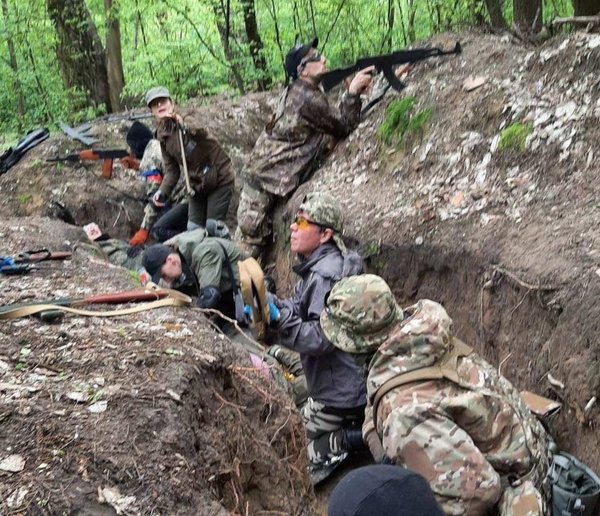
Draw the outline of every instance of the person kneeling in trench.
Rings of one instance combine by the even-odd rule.
[[[343,225],[343,213],[340,204],[329,194],[314,191],[305,197],[291,226],[290,249],[299,256],[299,263],[292,268],[300,278],[290,299],[271,298],[276,309],[271,311],[271,324],[278,344],[271,346],[268,352],[290,370],[294,365],[294,356],[300,359],[309,397],[301,410],[308,440],[309,469],[313,483],[317,483],[350,452],[364,449],[360,427],[362,423],[366,401],[366,392],[363,372],[346,352],[335,348],[324,336],[319,323],[319,317],[328,294],[335,283],[345,276],[362,272],[363,262],[358,254],[347,249],[342,239]]]
[[[446,515],[483,515],[497,508],[500,515],[545,515],[545,480],[550,462],[552,442],[542,425],[529,410],[512,384],[470,348],[454,336],[452,320],[441,305],[429,300],[422,300],[404,311],[398,306],[388,285],[378,276],[366,274],[343,279],[333,287],[320,320],[323,332],[336,348],[353,355],[358,362],[368,365],[367,389],[368,397],[363,435],[377,461],[383,460],[409,468],[426,478]]]

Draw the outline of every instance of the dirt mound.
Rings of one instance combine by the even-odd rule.
[[[66,316],[61,324],[47,326],[32,318],[1,322],[0,349],[0,450],[0,513],[73,514],[184,514],[309,514],[312,497],[305,466],[305,444],[300,417],[286,395],[270,380],[269,373],[254,369],[248,355],[214,330],[197,308],[165,308],[133,315],[102,319]],[[0,300],[2,304],[66,296],[78,298],[92,294],[136,288],[126,270],[111,266],[78,250],[70,261],[51,263],[52,269],[33,271],[22,277],[0,277]],[[0,222],[4,253],[44,246],[72,248],[82,233],[61,222],[48,219],[11,219]]]

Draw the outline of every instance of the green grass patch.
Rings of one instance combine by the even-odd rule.
[[[31,200],[32,199],[32,195],[28,194],[22,194],[18,197],[20,204],[24,205],[28,204]]]
[[[431,118],[433,111],[430,107],[420,110],[416,110],[415,106],[417,101],[416,97],[407,97],[403,99],[394,101],[386,108],[385,118],[378,130],[378,136],[382,142],[388,145],[393,145],[400,146],[413,136],[420,136],[424,133],[425,127]]]
[[[510,125],[501,131],[500,136],[500,140],[497,149],[504,150],[512,149],[520,151],[524,151],[527,137],[533,130],[533,126],[531,123],[525,124],[518,122]]]

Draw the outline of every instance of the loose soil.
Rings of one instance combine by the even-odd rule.
[[[595,159],[600,101],[596,85],[600,58],[600,36],[582,33],[556,38],[539,47],[524,47],[509,36],[466,33],[439,36],[431,42],[448,48],[460,39],[464,54],[418,64],[407,80],[408,89],[400,95],[415,95],[419,107],[432,107],[433,117],[423,132],[397,147],[383,146],[376,134],[389,104],[399,96],[391,91],[347,140],[340,142],[324,166],[276,213],[272,268],[281,294],[288,292],[294,281],[287,243],[290,220],[305,192],[319,189],[334,193],[346,208],[346,239],[366,256],[369,270],[385,277],[403,305],[425,297],[441,302],[454,320],[456,335],[468,342],[518,386],[561,401],[564,409],[549,425],[559,445],[600,471],[599,407],[595,400],[600,394],[600,241],[600,170]],[[0,323],[0,460],[15,453],[26,460],[22,472],[0,472],[0,512],[39,513],[112,514],[123,503],[124,513],[161,514],[318,514],[343,471],[317,490],[318,507],[306,477],[301,423],[286,394],[250,366],[247,356],[213,330],[197,309],[170,308],[124,317],[104,319],[67,316],[61,324],[48,326],[35,319]],[[116,181],[101,182],[97,165],[76,168],[48,166],[42,159],[75,147],[60,135],[39,146],[0,179],[0,233],[3,255],[39,246],[70,250],[83,236],[79,229],[56,219],[61,209],[47,210],[51,201],[61,202],[78,226],[94,220],[115,235],[129,237],[139,220],[143,204],[121,194],[142,195],[144,191],[131,173],[116,168]],[[72,261],[22,277],[0,278],[0,302],[5,303],[62,295],[78,296],[133,287],[132,276],[78,249]],[[268,113],[273,93],[204,105],[208,125],[223,140],[240,169]],[[515,122],[532,124],[524,151],[498,149],[499,132]],[[99,123],[98,129],[109,146],[122,146],[124,131]],[[462,85],[469,76],[483,76],[485,84],[467,93]],[[106,487],[120,490],[116,501],[107,504],[99,494]],[[107,401],[106,411],[94,414],[88,409],[98,401]]]

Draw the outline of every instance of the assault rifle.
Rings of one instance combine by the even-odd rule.
[[[109,180],[112,176],[113,160],[123,158],[129,155],[128,150],[114,149],[105,150],[99,149],[89,149],[74,153],[63,157],[59,156],[45,160],[51,162],[69,161],[70,162],[103,160],[102,173],[102,177]]]
[[[132,121],[144,119],[153,117],[152,113],[148,113],[148,112],[136,114],[129,112],[122,114],[113,114],[102,117],[102,120],[105,120],[107,122],[114,122],[126,120]]]
[[[388,54],[362,58],[356,61],[354,65],[344,68],[336,69],[325,73],[320,76],[320,82],[325,91],[329,91],[347,77],[358,71],[373,65],[377,71],[383,73],[390,86],[399,92],[406,86],[396,76],[392,68],[395,65],[410,63],[426,59],[430,57],[434,57],[461,53],[462,49],[458,41],[452,50],[446,51],[438,47],[424,48],[420,48],[409,50],[401,50]]]
[[[0,275],[21,275],[26,274],[32,270],[52,270],[52,267],[43,266],[41,267],[35,264],[43,261],[50,260],[65,260],[71,258],[71,252],[52,252],[47,249],[40,249],[33,251],[28,251],[21,253],[16,257],[4,256],[0,256]]]

